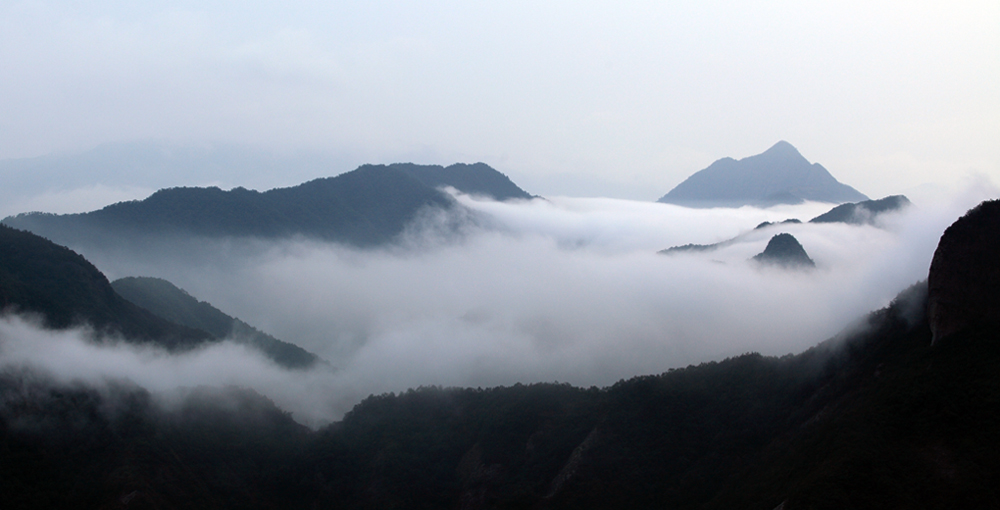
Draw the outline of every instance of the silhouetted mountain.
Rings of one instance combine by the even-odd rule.
[[[242,188],[225,191],[218,188],[175,188],[160,190],[144,200],[118,203],[90,213],[65,215],[29,214],[6,218],[3,222],[63,242],[98,237],[129,237],[139,235],[196,235],[212,237],[228,236],[274,238],[299,235],[366,246],[387,242],[401,232],[423,207],[451,208],[456,205],[449,196],[425,185],[404,172],[382,166],[366,166],[333,178],[318,179],[290,188],[273,189],[263,193]]]
[[[218,188],[173,188],[160,190],[144,200],[118,203],[90,213],[63,215],[36,213],[24,214],[4,219],[5,224],[33,232],[62,243],[93,242],[120,243],[134,237],[184,235],[280,238],[299,235],[361,246],[373,246],[394,240],[421,211],[428,208],[452,209],[461,207],[450,196],[435,187],[447,185],[469,193],[484,194],[499,198],[523,198],[527,195],[504,176],[484,164],[441,167],[402,164],[389,166],[367,165],[332,178],[317,179],[294,187],[273,189],[262,193],[242,188],[225,191]]]
[[[850,224],[873,224],[876,217],[883,213],[901,210],[912,204],[904,195],[895,195],[876,200],[867,200],[862,202],[841,204],[827,212],[810,220],[810,223],[827,223],[838,222]]]
[[[410,163],[399,163],[388,166],[403,171],[416,178],[425,184],[434,188],[449,186],[467,194],[482,196],[501,201],[511,199],[531,199],[531,195],[517,186],[505,175],[490,167],[484,163],[464,164],[459,163],[444,167],[437,165],[418,165]]]
[[[129,302],[116,293],[104,275],[79,254],[33,234],[0,225],[0,309],[39,314],[47,327],[59,329],[75,326],[90,325],[100,334],[120,334],[130,340],[155,343],[171,349],[189,348],[214,339],[205,331],[178,325],[163,319]]]
[[[955,222],[944,233],[935,252],[930,268],[928,280],[929,290],[928,311],[935,342],[969,328],[986,327],[992,330],[1000,329],[1000,235],[1000,201],[994,200],[982,203]]]
[[[838,203],[865,200],[869,198],[853,188],[839,182],[823,167],[817,163],[810,164],[790,143],[780,141],[763,153],[738,160],[723,158],[691,176],[657,201],[659,202],[694,207],[738,207],[746,205],[765,206],[800,203],[805,200]]]
[[[146,391],[123,382],[100,390],[52,382],[27,369],[0,371],[0,472],[6,508],[114,507],[313,508],[486,508],[577,509],[636,508],[791,510],[818,508],[996,508],[1000,503],[1000,331],[994,322],[973,321],[934,345],[927,315],[928,287],[920,282],[842,334],[800,354],[773,358],[754,353],[622,381],[608,388],[576,388],[563,384],[537,384],[485,389],[427,388],[367,397],[340,421],[314,432],[303,429],[265,398],[249,390],[196,388],[180,396],[180,405],[162,409]],[[953,269],[972,259],[977,270],[996,271],[1000,258],[992,257],[1000,208],[990,204],[974,211],[941,242],[933,265]],[[979,290],[994,303],[1000,287],[985,285]],[[964,286],[967,279],[949,278],[943,284]]]
[[[288,368],[309,368],[322,360],[317,356],[295,345],[279,340],[256,329],[242,321],[227,315],[208,303],[196,299],[182,289],[163,279],[146,277],[127,277],[113,281],[111,285],[119,295],[133,303],[163,318],[178,324],[209,332],[217,339],[231,339],[236,342],[248,345],[262,352],[277,363]]]
[[[815,267],[815,263],[807,254],[804,249],[793,235],[786,233],[781,233],[772,237],[768,243],[764,251],[752,258],[756,262],[768,265],[776,265],[788,268]]]

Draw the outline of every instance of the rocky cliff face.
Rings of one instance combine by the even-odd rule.
[[[931,263],[928,279],[928,314],[934,342],[972,326],[996,323],[1000,326],[1000,264],[996,264],[1000,257],[1000,199],[982,203],[952,224],[943,234]]]

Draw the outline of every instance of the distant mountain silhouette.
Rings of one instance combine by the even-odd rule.
[[[752,260],[763,264],[780,266],[788,268],[794,268],[815,267],[815,263],[807,254],[802,246],[795,237],[787,233],[781,233],[772,237],[769,242],[764,251],[752,258]]]
[[[119,296],[103,274],[82,256],[66,248],[31,233],[0,225],[0,310],[34,313],[40,315],[46,327],[57,329],[88,325],[94,328],[98,334],[119,334],[131,341],[154,343],[170,349],[184,349],[215,340],[210,334],[202,330],[179,325],[161,318]]]
[[[827,223],[838,222],[852,224],[872,224],[877,216],[886,212],[898,211],[912,204],[904,195],[893,195],[877,200],[870,200],[854,203],[847,203],[839,205],[827,212],[810,220],[810,223]]]
[[[824,167],[817,163],[810,164],[789,142],[780,141],[763,153],[738,160],[724,158],[716,161],[708,167],[694,174],[658,200],[658,202],[693,207],[737,207],[748,205],[765,207],[780,204],[796,204],[807,200],[812,201],[838,203],[867,200],[866,196],[849,186],[838,182]]]
[[[209,332],[218,339],[228,339],[248,345],[262,352],[277,363],[288,368],[308,368],[322,361],[319,357],[295,345],[277,339],[256,329],[244,322],[225,314],[207,302],[200,301],[165,279],[147,277],[127,277],[111,282],[111,286],[124,298],[141,307],[163,318],[182,325]]]
[[[876,217],[884,213],[901,210],[912,204],[904,195],[893,195],[882,199],[843,204],[836,206],[826,213],[811,219],[808,223],[842,223],[854,225],[870,224],[874,226]],[[743,233],[730,239],[710,244],[690,244],[674,246],[660,251],[659,254],[670,254],[682,252],[693,252],[712,251],[730,245],[745,237],[749,233]],[[792,218],[776,223],[766,221],[757,225],[753,230],[760,230],[777,225],[794,224],[802,224],[800,220]]]
[[[240,188],[224,191],[218,188],[172,188],[160,190],[144,200],[117,203],[89,213],[62,215],[38,213],[21,214],[2,220],[8,225],[33,232],[66,244],[105,238],[108,243],[132,236],[173,234],[184,235],[280,238],[298,235],[366,247],[387,243],[397,237],[421,210],[429,208],[451,209],[460,207],[452,197],[435,187],[452,186],[462,191],[503,199],[530,197],[502,174],[483,164],[442,167],[400,164],[396,165],[367,165],[335,177],[316,179],[297,186],[261,192]]]

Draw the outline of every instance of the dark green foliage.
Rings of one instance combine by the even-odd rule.
[[[793,235],[786,233],[782,233],[776,235],[771,238],[763,252],[753,257],[752,260],[762,264],[781,266],[787,268],[808,268],[815,267],[815,263],[806,253],[804,249]]]
[[[116,293],[102,273],[79,254],[33,234],[0,225],[0,308],[38,314],[49,328],[66,328],[79,325],[90,325],[100,333],[120,334],[133,341],[152,341],[169,348],[188,348],[211,339],[210,335],[203,331],[181,326],[162,319],[124,299]]]
[[[206,302],[199,301],[182,289],[163,279],[147,277],[127,277],[111,282],[111,286],[123,297],[133,303],[163,318],[178,324],[209,332],[217,339],[229,338],[237,342],[246,344],[258,349],[280,365],[290,368],[308,368],[322,361],[319,357],[293,344],[284,342],[257,330],[244,322],[227,315]]]
[[[887,212],[900,210],[912,204],[907,197],[900,195],[895,195],[876,200],[868,200],[855,203],[849,203],[838,205],[827,212],[810,220],[810,223],[829,223],[838,222],[850,224],[871,224],[878,215]]]

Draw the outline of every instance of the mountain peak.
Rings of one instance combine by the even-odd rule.
[[[814,261],[809,257],[804,249],[793,235],[786,233],[781,233],[772,237],[763,252],[753,257],[753,260],[764,264],[781,266],[787,268],[798,268],[815,267]]]
[[[780,140],[760,155],[789,156],[795,156],[802,157],[801,154],[793,145],[786,141]]]
[[[779,204],[796,204],[807,200],[834,203],[868,200],[868,197],[849,186],[838,182],[821,164],[808,162],[791,143],[782,140],[776,143],[765,152],[737,160],[730,158],[719,159],[708,167],[694,174],[657,201],[691,207],[739,207],[747,205],[768,207]]]

